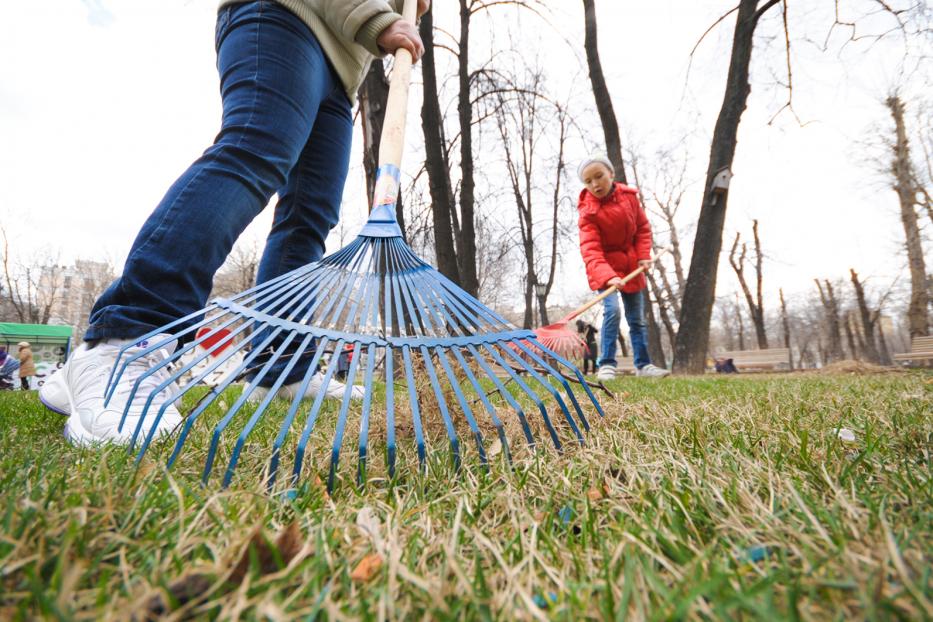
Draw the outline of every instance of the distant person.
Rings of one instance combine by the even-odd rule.
[[[19,374],[22,390],[30,390],[30,380],[36,373],[33,353],[29,342],[23,341],[18,344],[19,348],[18,358],[20,363]]]
[[[611,295],[603,300],[603,317],[598,379],[609,380],[617,375],[616,351],[620,320],[619,297],[623,305],[633,352],[636,376],[665,377],[669,372],[652,364],[648,353],[644,295],[646,280],[643,273],[623,285],[622,278],[640,266],[649,267],[652,242],[650,225],[634,189],[614,181],[614,169],[608,158],[598,156],[583,160],[578,169],[578,174],[585,187],[580,194],[578,203],[580,246],[590,287],[601,292],[613,285],[620,286],[619,296]]]
[[[146,420],[140,421],[149,394],[170,378],[166,368],[147,374],[170,357],[177,344],[171,340],[160,350],[132,359],[154,343],[139,338],[170,323],[195,315],[205,307],[214,276],[240,235],[277,193],[278,200],[256,279],[259,285],[323,257],[327,233],[337,225],[351,151],[354,100],[372,59],[405,48],[417,62],[424,50],[417,28],[400,17],[400,0],[255,0],[250,2],[220,1],[215,37],[222,104],[222,124],[214,143],[170,187],[135,239],[120,277],[95,301],[83,343],[41,389],[40,398],[49,409],[69,416],[64,433],[74,443],[129,442],[136,428],[149,429],[162,408],[155,435],[172,431],[182,420],[174,404],[165,404],[171,389],[162,389],[150,404]],[[277,395],[296,398],[312,359],[310,351],[292,369]],[[108,405],[104,407],[104,391],[121,347],[133,361],[121,376]],[[252,395],[265,394],[290,362],[284,357]],[[323,389],[323,375],[315,369],[301,398],[312,397]],[[128,410],[128,420],[117,430],[136,380],[142,381]],[[331,381],[325,394],[340,399],[344,390]],[[430,0],[418,0],[419,14],[429,9]],[[352,396],[361,400],[364,391],[359,386]],[[154,342],[170,339],[170,335],[158,335]],[[192,325],[193,319],[175,329]]]
[[[593,325],[587,322],[586,323],[581,320],[576,320],[577,331],[583,338],[585,345],[583,360],[583,374],[595,373],[597,369],[598,348],[595,335],[598,331]]]
[[[715,371],[718,373],[739,373],[738,370],[734,364],[734,360],[732,358],[728,358],[720,357],[715,360]]]

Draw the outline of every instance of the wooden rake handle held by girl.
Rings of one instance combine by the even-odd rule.
[[[643,264],[622,278],[620,283],[611,286],[589,301],[571,312],[558,322],[560,324],[568,323],[607,297],[617,292],[620,288],[646,270],[647,266],[656,262],[670,250],[669,248],[662,248],[649,260],[648,264]]]

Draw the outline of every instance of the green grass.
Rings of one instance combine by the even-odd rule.
[[[276,426],[267,424],[247,447],[230,490],[219,489],[228,454],[222,455],[207,486],[199,483],[208,434],[200,432],[170,472],[162,468],[167,448],[157,446],[138,467],[124,449],[74,449],[61,438],[63,419],[43,409],[34,394],[0,393],[0,619],[123,619],[140,614],[143,602],[187,573],[205,572],[214,583],[187,611],[195,618],[458,619],[933,619],[933,376],[917,372],[868,376],[803,374],[652,380],[628,378],[611,383],[620,399],[603,401],[607,418],[594,417],[585,448],[567,443],[562,455],[542,443],[536,453],[521,449],[518,426],[507,424],[515,461],[511,471],[498,453],[488,474],[478,468],[475,449],[463,438],[465,468],[457,474],[451,466],[443,429],[428,410],[430,460],[425,474],[417,470],[411,435],[400,430],[400,471],[394,480],[385,477],[378,416],[374,418],[369,480],[363,490],[355,486],[355,431],[346,438],[338,489],[329,497],[313,479],[326,480],[334,408],[322,416],[296,497],[288,500],[282,483],[269,495],[260,481]],[[304,547],[287,566],[262,575],[255,554],[251,573],[237,586],[223,582],[255,527],[271,534],[296,521]],[[371,581],[355,581],[349,576],[358,563],[379,546],[387,559]],[[371,508],[380,523],[378,544],[356,525],[363,507]],[[856,432],[855,443],[842,442],[834,432],[840,425]],[[269,418],[282,414],[288,406],[276,405]]]

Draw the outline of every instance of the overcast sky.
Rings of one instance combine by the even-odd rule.
[[[0,29],[0,214],[16,252],[25,253],[46,247],[60,253],[62,260],[108,257],[121,266],[135,233],[174,179],[210,144],[219,126],[220,108],[213,42],[215,0],[55,0],[39,2],[5,2]],[[888,117],[881,101],[898,78],[902,47],[884,43],[868,51],[852,45],[841,55],[817,50],[830,25],[826,13],[790,14],[801,26],[795,31],[795,105],[803,127],[787,112],[768,125],[787,93],[774,85],[784,61],[780,37],[780,14],[776,12],[761,28],[761,60],[755,63],[753,93],[742,121],[724,243],[727,249],[736,229],[750,234],[752,220],[758,218],[768,259],[765,283],[773,306],[778,285],[791,292],[811,289],[813,277],[846,278],[851,266],[881,287],[900,274],[905,263],[900,251],[902,237],[896,195],[879,184],[860,145],[876,127],[887,127]],[[721,103],[733,22],[725,21],[700,47],[686,84],[689,53],[704,30],[731,5],[721,0],[598,0],[601,55],[624,135],[648,152],[692,134],[685,144],[697,183],[705,170],[710,136]],[[538,24],[528,30],[527,43],[544,60],[552,78],[592,104],[582,60],[582,2],[562,0],[551,17],[553,29]],[[364,178],[356,154],[345,194],[345,221],[350,234],[365,215]],[[573,301],[586,292],[582,280],[571,276],[582,267],[577,254],[566,260],[562,293]],[[696,184],[680,215],[684,227],[697,217],[699,198]],[[255,221],[246,236],[261,240],[272,217],[269,209]],[[419,101],[412,101],[409,142],[420,141]],[[444,6],[435,22],[455,31],[453,6]],[[720,272],[720,295],[736,287],[724,260]],[[598,118],[578,119],[593,132],[591,142],[599,142]],[[907,88],[917,90],[915,75]]]

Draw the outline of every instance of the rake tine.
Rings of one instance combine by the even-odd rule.
[[[183,388],[169,396],[162,404],[140,448],[137,458],[137,463],[141,459],[152,440],[157,425],[170,405],[176,402],[192,389],[204,378],[225,362],[223,359],[219,359],[204,370]],[[176,379],[185,373],[201,359],[197,359],[173,374],[155,389],[151,391],[143,408],[144,413],[148,411],[155,396],[174,383]],[[208,407],[220,393],[212,391],[199,402],[198,408],[202,410]],[[130,448],[134,447],[142,425],[144,417],[140,417],[131,440]],[[120,425],[122,428],[123,421],[127,415],[129,407],[138,386],[138,382],[127,402]],[[222,386],[226,387],[236,378],[243,365],[236,372],[230,374]],[[250,322],[231,334],[231,338],[251,325],[254,321]],[[232,351],[236,352],[247,346],[245,342]],[[218,342],[218,346],[224,342]]]
[[[316,372],[321,359],[328,343],[328,338],[324,337],[317,345],[315,353],[288,411],[273,445],[273,451],[270,461],[268,487],[270,491],[275,482],[280,458],[281,448],[290,429],[311,379]]]
[[[450,326],[462,326],[461,333],[468,334],[466,328],[470,327],[473,332],[481,332],[487,330],[498,330],[502,328],[487,321],[481,321],[480,317],[470,312],[456,297],[450,296],[448,291],[442,287],[437,287],[438,283],[435,279],[429,279],[423,275],[419,277],[418,289],[431,291],[435,298],[444,303],[436,305]],[[454,320],[451,316],[451,312],[458,317],[459,322]]]
[[[461,460],[459,444],[459,440],[455,430],[437,376],[436,371],[427,346],[421,345],[420,350],[427,370],[448,435],[456,471],[459,471],[461,467]]]
[[[122,374],[129,362],[124,362],[121,368],[119,364],[125,353],[128,349],[136,345],[133,343],[126,343],[119,351],[115,362],[109,374],[105,392],[105,405],[107,404],[115,386],[116,382]],[[152,338],[157,335],[166,333],[171,329],[185,322],[206,314],[210,310],[217,308],[217,305],[211,305],[206,309],[202,309],[177,320],[163,327],[153,330],[139,338],[136,343],[140,343]],[[212,321],[211,319],[205,319],[196,325],[184,330],[176,336],[169,337],[160,342],[160,347]],[[120,371],[116,378],[114,377],[119,366]],[[131,360],[135,360],[139,356],[134,356]]]
[[[148,412],[154,397],[197,363],[202,360],[212,351],[221,345],[229,341],[256,322],[252,320],[227,336],[201,357],[185,366],[182,370],[172,375],[156,389],[151,392],[143,408],[143,413]],[[160,409],[151,427],[141,450],[140,457],[150,443],[157,425],[169,405],[174,402],[198,382],[221,365],[224,360],[219,360],[210,366],[188,385],[185,390],[171,396],[173,398],[165,402]],[[181,356],[183,352],[179,351],[159,364],[151,368],[137,379],[124,407],[124,409],[118,429],[121,429],[139,387],[142,381]],[[124,363],[124,367],[134,360],[146,354],[171,341],[171,339],[166,339],[130,358]],[[140,417],[130,443],[130,448],[134,447],[145,417]],[[291,302],[300,299],[306,292],[308,288],[299,288],[298,290],[291,292]],[[287,307],[289,303],[288,291],[274,301]],[[234,379],[245,367],[245,362],[236,373],[230,375]],[[210,333],[195,341],[197,345],[207,339]],[[199,412],[213,401],[215,396],[205,402]],[[266,339],[259,351],[263,350],[270,341]],[[278,334],[282,330],[279,326],[274,334]],[[224,387],[229,386],[229,383],[224,383]],[[255,385],[251,385],[250,392]],[[250,357],[250,362],[255,357]],[[281,350],[277,356],[281,356]],[[227,324],[228,325],[232,323],[235,319]],[[245,347],[245,343],[241,347]]]
[[[149,351],[155,350],[200,328],[231,312],[224,310],[216,315],[207,317],[209,312],[223,308],[216,302],[203,309],[190,314],[152,331],[138,338],[137,343],[146,341],[160,334],[167,334],[172,329],[200,317],[202,318],[194,324],[150,347]],[[126,360],[120,365],[126,351],[135,344],[129,343],[121,348],[108,378],[105,393],[105,404],[107,404],[112,396],[116,383],[122,375],[129,363],[143,355],[141,353]],[[254,287],[234,297],[236,299],[253,294],[293,277],[298,273],[310,271],[314,267],[309,265],[300,268],[262,284]],[[226,326],[236,321],[236,315],[234,317]]]
[[[336,368],[336,365],[328,365],[324,379],[310,411],[297,447],[295,461],[293,471],[293,481],[298,481],[303,461],[305,450],[309,439],[312,432],[325,397],[327,387],[332,378]],[[336,343],[334,351],[338,352],[342,350],[346,342],[344,339],[338,339]]]
[[[202,477],[202,483],[207,484],[210,475],[221,435],[233,418],[239,411],[248,398],[268,372],[279,359],[282,353],[286,352],[287,347],[294,337],[294,333],[288,334],[273,354],[265,363],[257,374],[220,421],[214,427]],[[278,335],[282,329],[277,327],[268,336],[258,350],[262,352]]]
[[[519,418],[528,445],[532,448],[536,447],[536,441],[532,433],[526,416],[523,409],[499,378],[495,371],[490,365],[482,356],[473,345],[469,345],[468,349],[475,359],[495,385],[500,394],[516,412]],[[482,392],[483,398],[487,397]]]
[[[540,398],[502,358],[498,352],[488,344],[483,344],[483,346],[491,355],[496,361],[525,392],[536,404],[541,414],[550,435],[555,446],[559,451],[562,450],[562,445],[549,417],[543,402]]]
[[[358,480],[358,485],[362,485],[365,475],[365,468],[367,456],[367,448],[369,425],[369,421],[371,406],[371,391],[375,362],[375,345],[369,344],[367,354],[367,365],[364,382],[364,395],[362,409],[359,445]],[[352,385],[348,384],[348,389],[352,390]]]
[[[556,369],[535,349],[545,347],[535,340],[532,340],[533,346],[529,347],[524,344],[518,344],[518,347],[532,358],[539,365],[559,381],[564,388],[570,400],[586,431],[589,431],[590,427],[583,411],[565,376],[560,371]],[[578,370],[571,366],[571,371],[575,371],[579,374]]]
[[[274,384],[268,389],[267,393],[251,417],[238,438],[231,456],[224,478],[222,487],[227,488],[232,478],[239,456],[247,438],[295,366],[313,339],[313,335],[306,335],[296,352],[283,370],[278,376]],[[280,345],[280,351],[284,351],[291,340],[291,335]]]
[[[339,455],[345,430],[347,416],[352,399],[353,382],[359,365],[359,361],[362,344],[358,342],[354,346],[354,353],[346,380],[344,396],[339,413],[331,455],[331,459],[328,480],[328,493],[333,491],[339,460]],[[321,394],[326,393],[326,382],[321,390]],[[335,364],[328,367],[336,367]]]
[[[511,464],[511,456],[509,450],[508,443],[505,436],[503,425],[494,408],[487,398],[486,392],[481,385],[458,348],[451,348],[452,352],[473,386],[474,389],[490,415],[499,438],[502,443],[507,459]]]
[[[443,348],[437,347],[435,351],[440,362],[448,378],[449,384],[453,389],[460,405],[463,413],[473,433],[477,446],[481,462],[484,468],[488,468],[488,464],[482,436],[469,404],[466,399],[457,380],[454,372],[450,365]]]
[[[600,417],[605,417],[604,412],[595,396],[590,389],[589,386],[580,370],[571,362],[545,346],[535,339],[535,347],[540,348],[543,353],[553,358],[572,371],[587,394],[591,402],[596,409]],[[571,398],[576,401],[575,397]],[[573,396],[572,390],[570,393]]]
[[[414,379],[412,362],[411,357],[410,348],[407,344],[402,346],[402,351],[405,368],[407,383],[409,391],[409,399],[411,408],[416,440],[420,468],[424,469],[426,460],[424,439],[418,402],[417,390]]]
[[[194,411],[185,418],[185,423],[180,432],[173,451],[167,463],[169,467],[174,463],[180,453],[181,449],[189,434],[191,429],[196,421],[212,402],[217,397],[228,387],[243,370],[248,368],[254,359],[259,356],[261,352],[261,348],[256,348],[249,353],[235,372],[231,374],[210,392],[215,395],[207,400],[202,400]],[[274,334],[267,337],[266,344],[274,337]],[[265,348],[265,344],[261,347]]]
[[[222,339],[202,354],[175,372],[155,390],[151,391],[143,408],[143,413],[147,412],[155,396],[207,357],[216,349],[228,342],[255,321],[251,321]],[[208,333],[201,339],[196,340],[191,346],[175,352],[172,356],[149,369],[136,380],[127,400],[117,429],[121,432],[131,405],[143,380],[170,364],[198,345],[212,333]],[[176,401],[211,372],[225,362],[219,359],[190,382],[182,391],[172,395],[172,399],[165,402],[159,416],[154,420],[157,424],[165,408]],[[134,432],[129,448],[133,448],[143,422],[143,417],[141,417]],[[133,356],[128,361],[135,360],[139,356]],[[140,356],[152,350],[147,350],[139,354]]]
[[[517,362],[522,367],[546,390],[552,395],[563,413],[565,418],[581,445],[584,443],[584,439],[574,419],[560,394],[551,384],[548,380],[539,374],[537,370],[511,348],[503,348],[509,356]],[[519,339],[509,342],[520,348],[525,348]]]
[[[385,362],[386,384],[386,403],[387,467],[390,478],[394,478],[395,474],[396,452],[395,425],[394,400],[394,385],[393,354],[390,348],[386,348]]]

